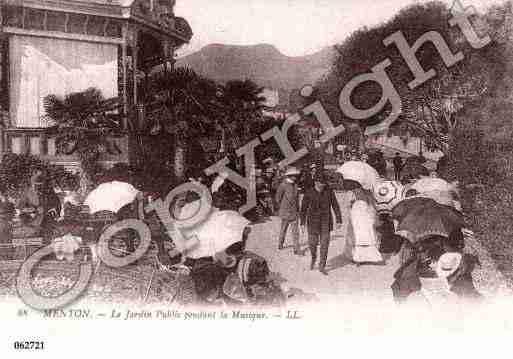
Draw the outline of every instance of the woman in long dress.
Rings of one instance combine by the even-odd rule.
[[[383,263],[383,258],[379,250],[379,245],[375,228],[377,213],[375,207],[374,199],[371,192],[363,188],[359,182],[344,179],[345,189],[350,191],[349,208],[349,217],[347,231],[345,238],[344,256],[353,262],[358,264],[367,263]]]

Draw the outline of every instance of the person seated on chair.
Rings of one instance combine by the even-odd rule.
[[[25,238],[39,235],[41,231],[41,226],[43,219],[44,210],[42,204],[42,199],[40,195],[41,184],[40,177],[43,172],[39,170],[31,176],[29,184],[25,188],[15,204],[15,208],[19,211],[20,226],[16,228],[13,233],[14,237]]]

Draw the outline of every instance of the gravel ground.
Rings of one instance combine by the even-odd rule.
[[[100,265],[91,279],[88,287],[81,300],[90,303],[165,303],[178,302],[182,304],[191,303],[194,299],[193,283],[187,278],[176,278],[170,274],[157,271],[151,262],[120,268],[110,268],[104,265]],[[78,275],[79,261],[68,263],[53,261],[45,261],[33,271],[33,278],[32,285],[35,291],[46,297],[58,296],[72,287]],[[17,269],[21,263],[4,263],[0,264],[0,297],[11,297],[16,296],[15,284]]]

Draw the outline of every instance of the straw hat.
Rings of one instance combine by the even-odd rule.
[[[439,259],[436,265],[435,271],[439,278],[446,278],[453,274],[459,267],[461,263],[462,259],[462,254],[455,252],[447,252],[442,255]]]

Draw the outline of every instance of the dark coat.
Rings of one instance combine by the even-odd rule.
[[[409,254],[410,258],[398,269],[394,275],[395,280],[391,286],[394,298],[396,302],[403,302],[413,293],[421,290],[421,284],[419,276],[421,269],[420,256],[423,254],[413,252]],[[477,300],[482,298],[481,294],[475,288],[472,277],[472,272],[478,261],[474,256],[464,253],[461,264],[457,271],[447,278],[451,291],[456,294],[461,298]]]
[[[314,188],[308,190],[305,195],[302,202],[300,216],[302,225],[307,225],[309,234],[317,234],[329,232],[333,230],[333,221],[331,209],[333,209],[336,217],[337,223],[342,223],[341,211],[335,195],[332,189],[327,186],[320,193]]]
[[[402,158],[399,156],[395,156],[393,159],[393,165],[396,170],[401,170],[404,164]]]
[[[309,170],[306,170],[302,171],[300,182],[301,188],[302,186],[303,191],[307,191],[309,189],[313,188],[314,184],[313,175],[312,171],[308,169]]]

